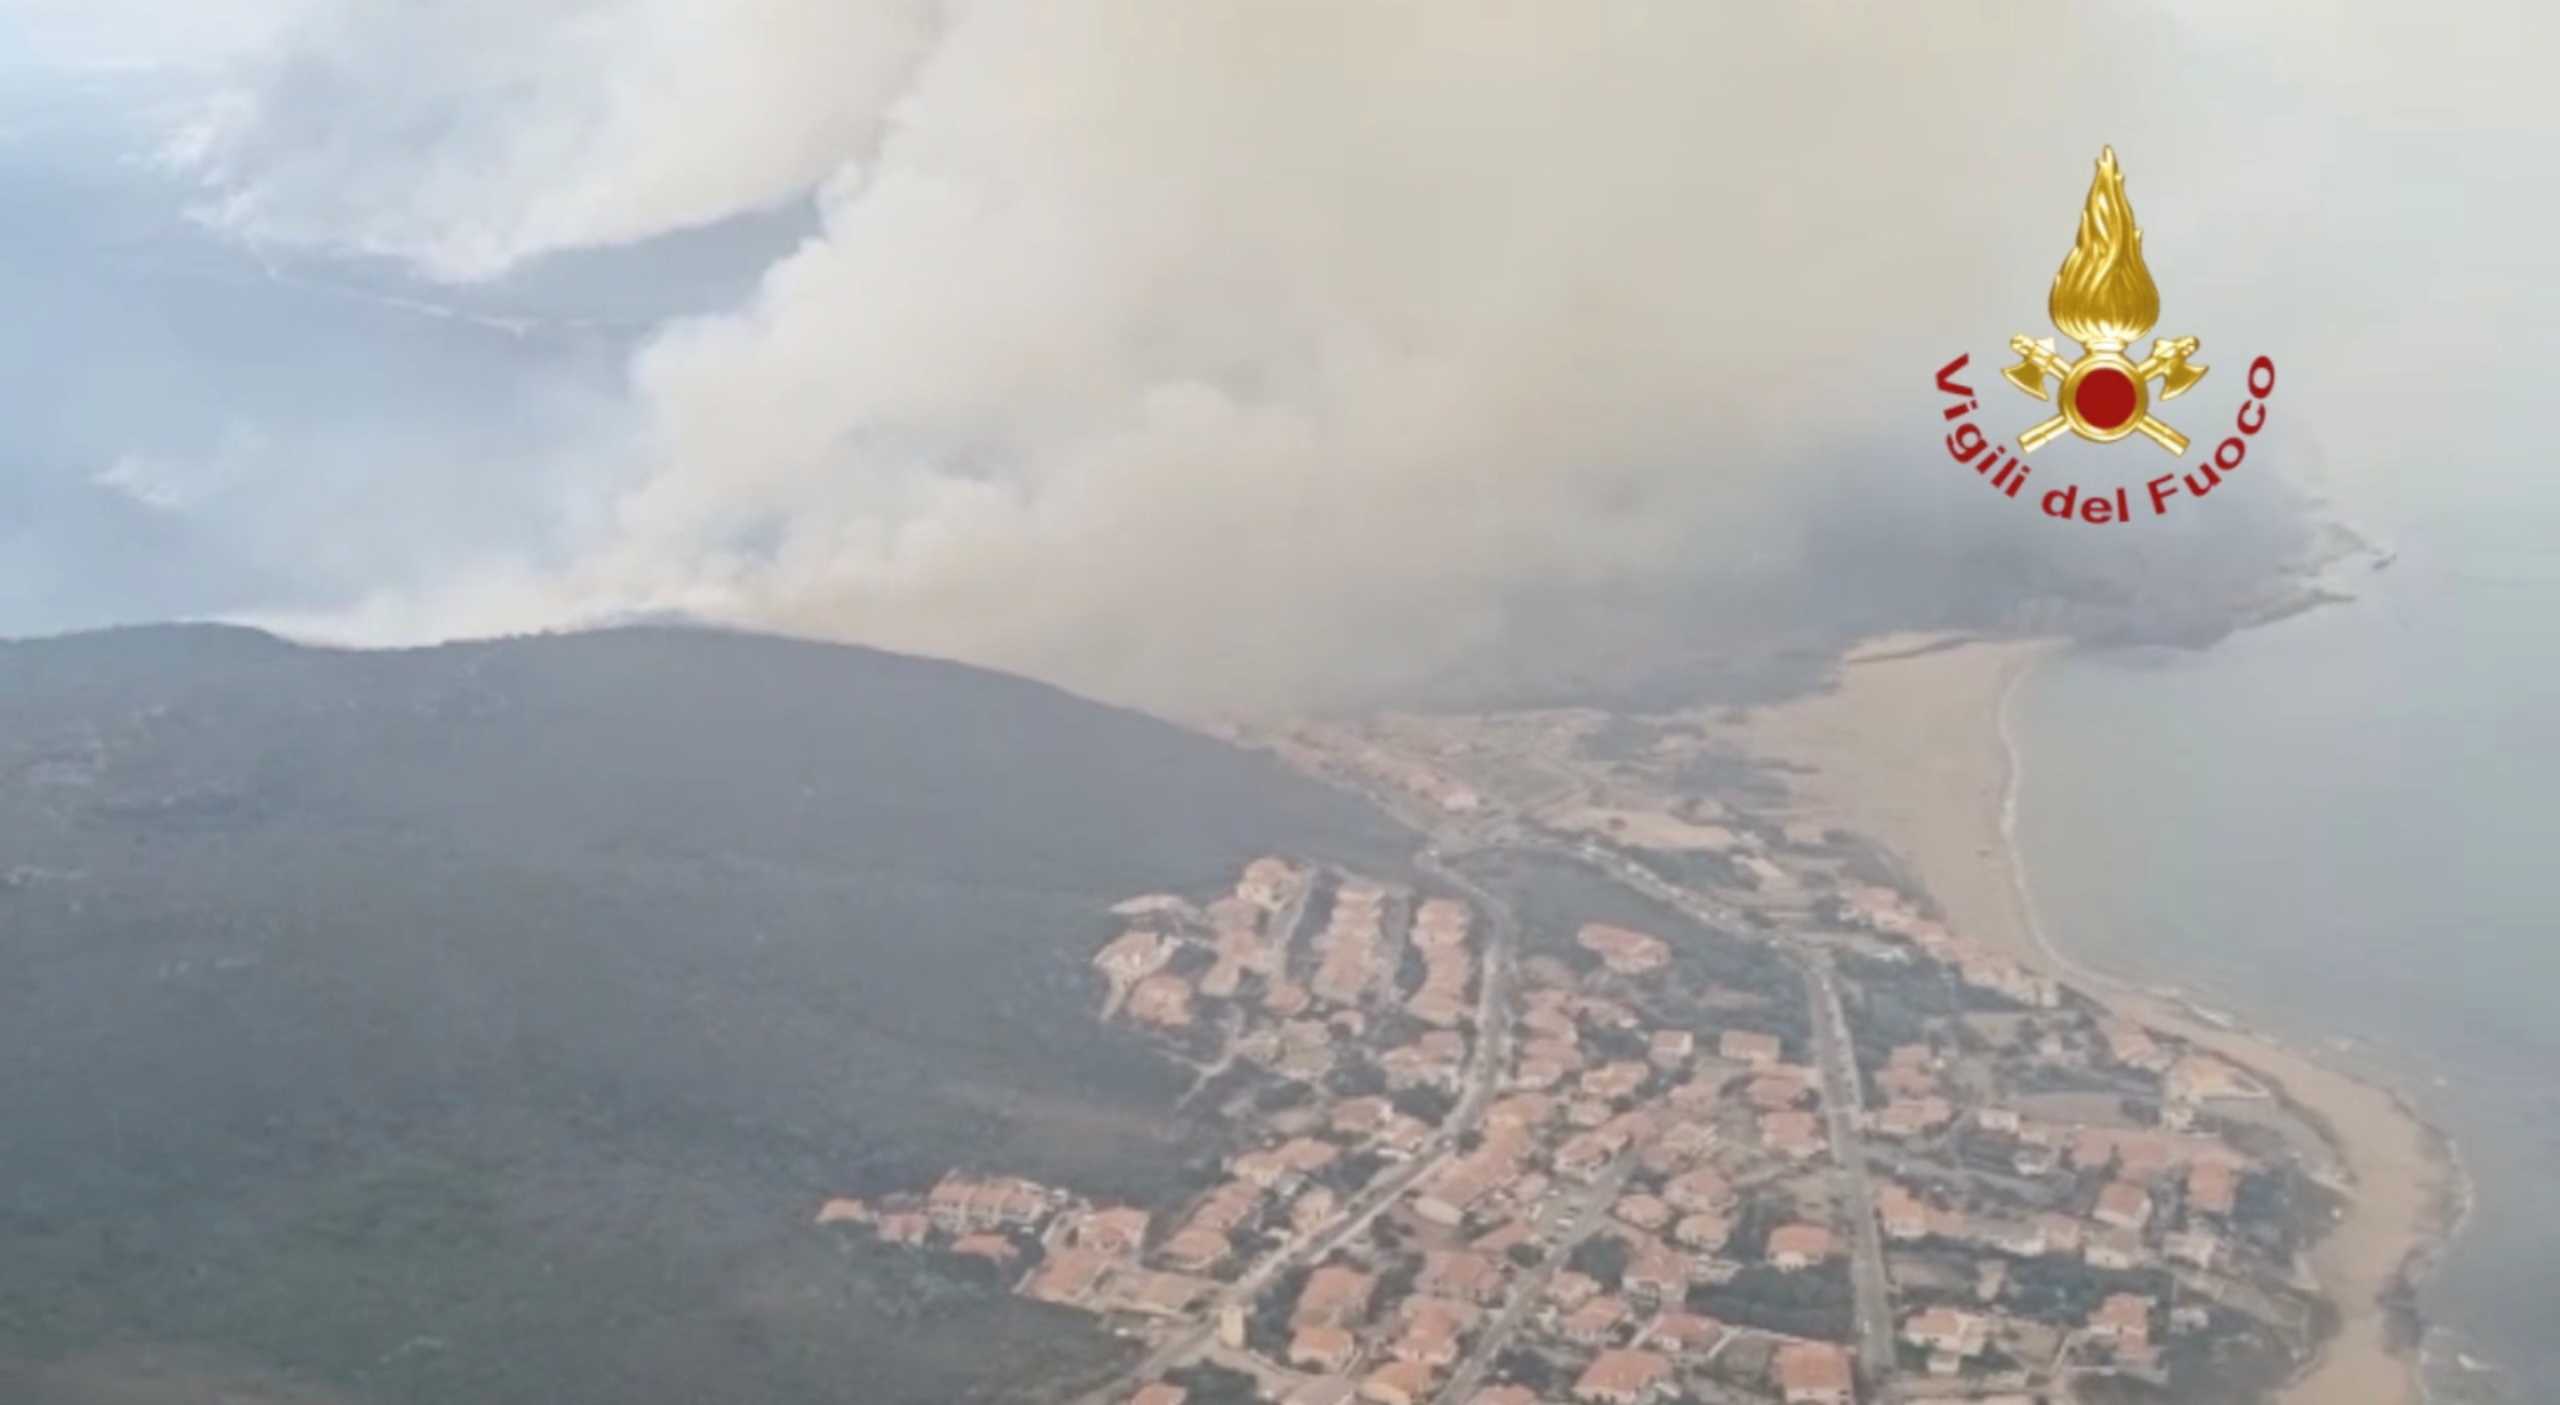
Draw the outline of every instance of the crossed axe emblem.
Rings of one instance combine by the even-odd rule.
[[[2065,362],[2056,352],[2054,338],[2012,337],[2009,347],[2023,359],[2002,373],[2011,384],[2040,401],[2053,398],[2044,383],[2049,376],[2060,383],[2061,412],[2023,431],[2018,440],[2021,450],[2030,453],[2068,430],[2097,442],[2109,442],[2138,431],[2174,455],[2185,452],[2189,438],[2149,413],[2149,382],[2160,379],[2159,400],[2175,399],[2203,378],[2209,367],[2189,365],[2187,359],[2201,346],[2197,337],[2155,338],[2150,355],[2137,364],[2124,357],[2120,343],[2092,342],[2077,361]]]

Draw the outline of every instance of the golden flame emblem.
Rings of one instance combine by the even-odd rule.
[[[2047,302],[2052,324],[2085,348],[2078,361],[2064,362],[2051,338],[2012,337],[2010,347],[2024,359],[2003,373],[2012,384],[2040,401],[2053,398],[2044,385],[2048,377],[2060,382],[2060,413],[2020,434],[2020,448],[2029,453],[2067,430],[2095,442],[2109,442],[2140,432],[2173,454],[2184,453],[2188,439],[2150,414],[2150,381],[2160,380],[2159,400],[2175,399],[2203,378],[2209,368],[2186,362],[2201,344],[2196,337],[2155,339],[2150,355],[2137,363],[2124,356],[2125,348],[2150,331],[2159,314],[2159,293],[2142,256],[2142,241],[2113,149],[2103,148],[2080,218],[2074,243],[2056,275]]]

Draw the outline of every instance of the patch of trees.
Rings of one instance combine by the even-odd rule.
[[[2014,1261],[2005,1298],[2017,1314],[2045,1321],[2079,1323],[2111,1294],[2125,1292],[2157,1297],[2168,1291],[2166,1276],[2156,1271],[2125,1271],[2094,1268],[2081,1262],[2047,1258]]]
[[[1383,1071],[1364,1061],[1346,1060],[1336,1064],[1326,1078],[1326,1088],[1335,1098],[1355,1098],[1379,1095],[1387,1091]]]
[[[1628,1245],[1615,1235],[1598,1234],[1584,1240],[1568,1255],[1567,1266],[1596,1280],[1606,1289],[1614,1292],[1619,1288],[1629,1257]]]
[[[1701,1284],[1692,1288],[1688,1300],[1693,1309],[1724,1322],[1798,1336],[1837,1341],[1846,1340],[1855,1328],[1854,1294],[1845,1261],[1836,1260],[1819,1268],[1789,1273],[1762,1264],[1746,1268],[1725,1285]]]
[[[1741,1203],[1728,1239],[1727,1253],[1745,1256],[1765,1255],[1766,1242],[1772,1230],[1795,1219],[1797,1212],[1795,1200],[1784,1192],[1762,1189],[1750,1193]]]
[[[1312,1266],[1301,1265],[1285,1271],[1256,1299],[1247,1322],[1247,1341],[1250,1348],[1272,1359],[1283,1359],[1294,1334],[1290,1321],[1297,1301],[1312,1271]]]
[[[1396,1091],[1388,1096],[1398,1111],[1424,1122],[1437,1125],[1455,1105],[1455,1096],[1447,1090],[1436,1085],[1418,1084]]]
[[[2266,1399],[2292,1374],[2297,1361],[2281,1344],[2261,1333],[2247,1332],[2210,1337],[2190,1336],[2171,1338],[2161,1358],[2168,1376],[2170,1392],[2177,1400],[2202,1405],[2244,1405]]]
[[[1209,1362],[1202,1362],[1166,1373],[1165,1380],[1187,1391],[1186,1405],[1246,1405],[1259,1399],[1259,1383],[1252,1375]]]
[[[1400,1302],[1410,1296],[1423,1264],[1419,1256],[1403,1256],[1379,1275],[1372,1301],[1390,1304]]]
[[[1313,1091],[1308,1085],[1292,1080],[1279,1080],[1263,1086],[1255,1092],[1254,1101],[1257,1108],[1266,1112],[1275,1112],[1301,1106],[1312,1100]]]
[[[1507,1380],[1521,1385],[1540,1395],[1552,1394],[1561,1384],[1555,1367],[1545,1355],[1533,1349],[1515,1346],[1504,1350],[1496,1359],[1495,1374]]]
[[[1346,1154],[1314,1175],[1313,1180],[1342,1196],[1353,1194],[1373,1180],[1387,1163],[1386,1158],[1374,1150],[1363,1149]]]
[[[1643,1060],[1648,1056],[1649,1048],[1646,1040],[1633,1031],[1610,1028],[1583,1030],[1578,1045],[1593,1063],[1624,1060]]]

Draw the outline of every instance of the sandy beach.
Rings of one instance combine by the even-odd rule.
[[[2451,1171],[2428,1130],[2387,1092],[2276,1042],[2195,1019],[2177,1003],[2076,963],[2048,936],[2069,914],[2037,913],[2009,841],[2011,758],[2001,719],[2017,679],[2062,646],[2044,642],[1966,643],[1944,648],[1926,637],[1877,640],[1848,656],[1833,691],[1752,714],[1727,732],[1750,750],[1811,769],[1791,779],[1811,818],[1858,832],[1885,846],[1937,900],[1956,931],[2001,947],[2134,1017],[2257,1071],[2327,1123],[2352,1188],[2347,1215],[2315,1252],[2312,1266],[2343,1316],[2341,1329],[2322,1355],[2281,1397],[2299,1405],[2405,1405],[2420,1398],[2414,1353],[2394,1353],[2379,1296],[2410,1258],[2435,1244]]]

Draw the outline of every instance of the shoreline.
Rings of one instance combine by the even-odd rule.
[[[2017,831],[2027,757],[2014,728],[2016,698],[2037,667],[2060,654],[2044,653],[2006,673],[1995,710],[1995,726],[2005,761],[2000,826],[2004,854],[2027,936],[2054,976],[2121,1009],[2120,996],[2127,991],[2171,1002],[2185,1014],[2238,1038],[2309,1060],[2387,1097],[2398,1114],[2422,1133],[2443,1170],[2444,1182],[2431,1188],[2436,1202],[2428,1221],[2443,1221],[2431,1234],[2423,1229],[2389,1280],[2377,1289],[2376,1300],[2408,1313],[2417,1331],[2416,1346],[2407,1359],[2416,1400],[2433,1400],[2426,1376],[2428,1353],[2440,1331],[2410,1301],[2467,1228],[2476,1202],[2458,1140],[2425,1115],[2406,1091],[2381,1078],[2361,1072],[2199,1003],[2193,993],[2173,982],[2144,984],[2076,962],[2055,946],[2044,924]],[[2341,1165],[2352,1166],[2354,1154],[2316,1104],[2296,1103],[2314,1114],[2313,1123]],[[2321,1368],[2327,1343],[2287,1387],[2283,1397],[2292,1400]],[[2281,1084],[2274,1085],[2280,1099],[2296,1102]],[[2324,595],[2311,604],[2348,599],[2341,595]]]
[[[2002,950],[2112,1008],[2245,1067],[2313,1117],[2339,1166],[2347,1212],[2309,1255],[2316,1279],[2339,1313],[2338,1329],[2276,1396],[2289,1405],[2407,1405],[2426,1399],[2422,1378],[2430,1327],[2409,1348],[2393,1349],[2397,1314],[2458,1233],[2470,1200],[2458,1148],[2397,1091],[2198,1004],[2175,985],[2145,984],[2086,966],[2060,949],[2041,920],[2017,839],[2025,757],[2012,725],[2016,694],[2034,668],[2068,650],[2060,641],[2008,641],[1929,648],[1906,637],[1871,641],[1844,657],[1836,688],[1754,712],[1738,726],[1747,748],[1804,767],[1792,781],[1820,817],[1876,840],[1917,879],[1957,931]]]

